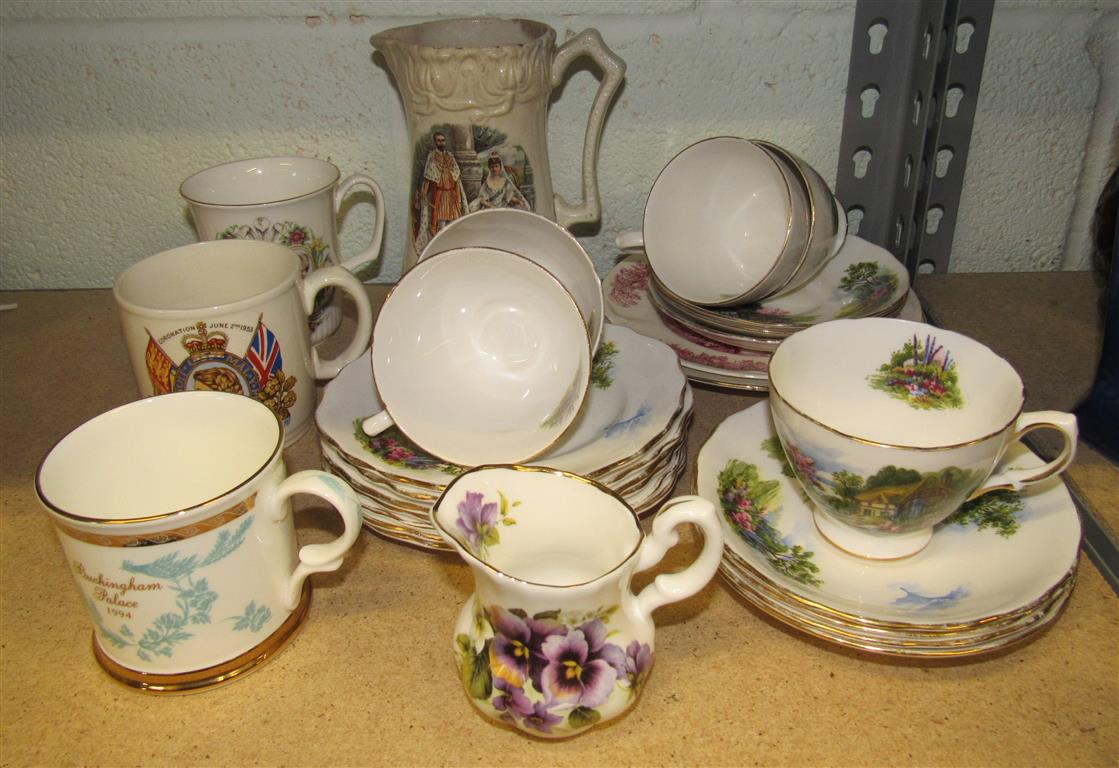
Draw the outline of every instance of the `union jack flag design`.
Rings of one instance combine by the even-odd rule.
[[[261,387],[265,385],[274,373],[282,369],[283,364],[279,341],[265,325],[259,320],[247,351],[244,357],[252,366],[259,378]]]

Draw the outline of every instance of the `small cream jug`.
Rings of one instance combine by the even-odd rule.
[[[654,662],[654,608],[692,596],[711,580],[720,562],[724,539],[712,504],[698,497],[681,497],[667,502],[654,519],[650,535],[645,535],[633,510],[611,491],[587,479],[554,469],[507,466],[480,467],[457,477],[430,512],[436,529],[469,565],[475,578],[475,591],[461,610],[454,631],[454,653],[468,697],[483,714],[535,736],[558,738],[573,736],[623,713],[636,701]],[[654,566],[677,541],[676,525],[694,522],[703,532],[703,547],[694,561],[681,572],[659,575],[636,596],[629,587],[634,573]]]
[[[599,141],[607,109],[624,76],[625,63],[605,46],[597,30],[587,29],[556,48],[556,31],[543,23],[518,19],[469,18],[443,20],[386,30],[373,36],[370,42],[381,51],[397,83],[406,113],[412,161],[404,269],[413,266],[429,240],[444,226],[468,212],[503,207],[534,211],[564,225],[597,221],[601,215],[596,171]],[[582,201],[573,205],[553,191],[546,143],[548,99],[571,63],[586,54],[602,69],[602,80],[591,108],[584,141],[582,164]]]

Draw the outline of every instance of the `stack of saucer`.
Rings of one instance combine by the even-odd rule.
[[[673,351],[663,343],[618,326],[606,325],[595,361],[591,386],[575,425],[549,450],[529,464],[559,469],[592,478],[620,495],[639,515],[654,511],[668,496],[686,465],[686,434],[692,418],[693,396]],[[359,358],[327,385],[316,415],[325,469],[348,482],[359,495],[367,527],[388,538],[430,549],[447,548],[429,520],[429,511],[448,483],[466,468],[444,462],[418,448],[393,427],[371,438],[360,429],[363,419],[382,410],[368,358]]]
[[[1074,586],[1081,526],[1076,508],[1058,476],[1022,491],[989,494],[969,503],[937,529],[930,544],[919,553],[896,561],[870,561],[847,554],[829,544],[814,526],[811,508],[786,463],[765,402],[731,416],[718,427],[699,454],[696,478],[697,492],[721,508],[726,543],[720,570],[731,589],[748,602],[786,624],[827,641],[879,654],[919,657],[961,657],[996,651],[1028,638],[1055,621]],[[1041,466],[1041,460],[1017,443],[1006,458],[1021,466]]]
[[[766,373],[770,356],[783,339],[815,324],[836,319],[887,316],[897,316],[919,321],[922,317],[920,302],[910,289],[907,271],[889,252],[856,236],[847,236],[838,252],[819,273],[797,290],[755,303],[731,307],[707,307],[683,301],[662,287],[642,254],[631,255],[617,265],[604,281],[606,318],[669,344],[676,352],[687,377],[691,380],[736,389],[764,391],[768,388]]]

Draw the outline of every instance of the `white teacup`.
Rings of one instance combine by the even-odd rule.
[[[623,251],[643,247],[654,273],[665,288],[684,301],[707,306],[733,305],[759,300],[793,284],[804,259],[811,223],[806,189],[769,152],[745,138],[717,137],[703,140],[683,149],[661,171],[648,194],[641,232],[623,233],[616,242]]]
[[[168,250],[143,259],[117,276],[113,291],[119,310],[123,332],[141,396],[197,389],[217,390],[245,395],[268,404],[284,423],[287,442],[296,441],[311,424],[315,401],[314,379],[330,379],[366,350],[372,327],[372,311],[364,286],[348,271],[340,267],[325,267],[303,275],[299,260],[291,250],[279,244],[241,240],[207,241]],[[351,296],[357,308],[357,323],[351,344],[335,358],[324,361],[310,343],[308,316],[320,291],[336,286]]]
[[[1073,459],[1077,438],[1076,417],[1055,410],[1023,413],[1025,387],[1010,364],[983,345],[963,335],[919,323],[887,318],[828,321],[792,335],[779,346],[769,364],[770,404],[774,425],[794,473],[815,506],[817,527],[829,540],[846,551],[873,559],[893,559],[916,553],[932,539],[933,527],[957,510],[965,501],[996,489],[1017,490],[1062,472]],[[1065,436],[1061,455],[1039,468],[997,467],[1007,447],[1034,428],[1054,428]]]
[[[574,237],[554,221],[533,212],[510,208],[497,208],[478,211],[451,222],[431,239],[420,255],[421,260],[436,253],[463,247],[479,246],[507,251],[521,255],[542,266],[554,275],[573,296],[587,326],[593,355],[600,341],[604,319],[604,301],[600,280],[590,257]]]
[[[494,249],[474,247],[450,250],[423,259],[404,275],[385,300],[374,329],[371,354],[375,383],[386,410],[364,421],[363,429],[375,435],[393,423],[416,444],[446,461],[464,466],[525,461],[551,447],[574,421],[589,386],[591,356],[586,327],[571,294],[548,271],[522,256]]]
[[[113,677],[134,687],[165,692],[194,690],[232,680],[275,655],[301,624],[310,605],[309,573],[336,570],[361,531],[362,520],[358,498],[345,483],[321,471],[303,471],[288,477],[282,460],[283,427],[268,407],[243,397],[215,392],[185,392],[133,402],[95,417],[61,439],[42,460],[36,478],[37,493],[54,522],[67,562],[95,626],[93,647],[98,661]],[[297,547],[289,497],[302,493],[317,495],[337,509],[345,528],[340,537],[325,543]]]
[[[329,266],[340,266],[353,270],[379,257],[384,228],[385,210],[383,195],[377,183],[368,175],[354,174],[341,179],[341,171],[331,163],[319,159],[300,157],[266,157],[224,163],[195,173],[180,184],[180,193],[189,205],[200,240],[245,239],[275,242],[291,248],[299,257],[303,273]],[[337,236],[337,214],[344,200],[354,187],[367,187],[375,201],[375,219],[369,246],[347,259],[340,258]],[[311,316],[312,340],[317,343],[336,330],[341,318],[341,310],[332,304],[330,291],[321,295]]]

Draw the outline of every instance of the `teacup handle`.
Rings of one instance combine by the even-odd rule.
[[[1025,486],[1048,478],[1065,470],[1074,458],[1078,435],[1077,418],[1072,414],[1056,411],[1039,411],[1021,414],[1015,425],[1015,434],[1007,443],[1008,447],[1033,430],[1047,428],[1055,429],[1063,435],[1064,443],[1061,451],[1057,457],[1040,467],[1022,468],[1011,467],[991,475],[984,483],[969,496],[969,500],[995,490],[1020,490]]]
[[[329,267],[312,271],[303,278],[303,296],[304,310],[308,315],[313,311],[315,295],[328,286],[336,286],[352,297],[357,309],[357,323],[353,338],[348,346],[339,355],[327,360],[322,360],[317,349],[311,349],[314,374],[317,379],[333,379],[338,375],[344,366],[365,352],[368,347],[372,331],[372,310],[368,296],[363,285],[353,274],[343,267]]]
[[[289,578],[284,594],[287,610],[294,610],[299,601],[303,584],[309,574],[336,570],[341,566],[343,557],[356,541],[362,529],[362,517],[360,503],[354,491],[344,482],[330,474],[316,470],[305,470],[291,475],[277,486],[271,499],[271,518],[273,522],[282,522],[290,512],[290,506],[284,503],[294,494],[304,493],[320,497],[335,507],[344,522],[344,529],[341,535],[332,541],[306,545],[300,548],[298,555],[299,562]]]
[[[381,247],[385,222],[385,206],[383,194],[379,186],[373,178],[363,174],[352,174],[341,181],[334,191],[334,209],[336,214],[340,209],[342,202],[351,189],[356,186],[363,186],[368,188],[373,195],[376,211],[376,216],[372,239],[369,246],[351,258],[340,262],[340,266],[352,271],[367,262],[375,261],[378,257]]]
[[[578,223],[587,223],[597,221],[601,215],[597,173],[598,149],[607,109],[623,79],[626,69],[626,63],[607,47],[596,29],[591,28],[583,31],[560,46],[553,61],[551,72],[552,87],[558,87],[563,81],[565,71],[573,61],[588,54],[601,68],[603,76],[591,108],[584,140],[582,167],[582,201],[576,205],[570,204],[559,193],[555,195],[556,222],[565,228]]]
[[[372,437],[386,430],[394,424],[392,418],[386,410],[382,411],[366,418],[362,423],[362,428],[366,435]]]
[[[636,608],[643,617],[650,620],[652,612],[660,606],[687,598],[701,590],[713,578],[721,559],[723,548],[723,533],[713,504],[698,496],[681,496],[666,502],[653,521],[651,532],[642,544],[638,556],[636,571],[648,569],[660,561],[668,550],[677,544],[679,539],[676,527],[684,523],[693,523],[701,529],[704,539],[703,546],[698,556],[685,570],[676,573],[659,575],[636,596]]]
[[[631,251],[642,250],[644,247],[642,231],[628,231],[618,235],[615,239],[615,244],[618,249],[622,251]]]

